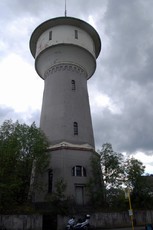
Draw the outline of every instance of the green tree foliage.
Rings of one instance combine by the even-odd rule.
[[[111,144],[107,143],[102,145],[102,148],[100,152],[100,158],[102,170],[103,178],[106,190],[107,189],[111,188],[109,187],[113,187],[117,188],[121,186],[122,184],[122,182],[124,171],[123,163],[124,159],[122,154],[114,152],[114,151]]]
[[[123,189],[124,188],[118,188],[110,187],[107,191],[106,193],[107,197],[106,199],[107,203],[107,207],[112,210],[115,210],[120,211],[126,209],[127,209],[127,204],[125,202],[125,193]]]
[[[123,164],[124,160],[123,155],[120,153],[118,153],[114,152],[114,151],[111,144],[110,143],[106,143],[102,145],[102,148],[100,152],[100,160],[102,171],[103,178],[104,184],[104,196],[105,206],[111,208],[115,207],[122,199],[123,195],[122,189],[124,170]]]
[[[53,193],[49,194],[47,194],[46,199],[49,204],[50,204],[50,212],[57,215],[57,214],[66,215],[69,211],[69,209],[72,210],[72,207],[69,207],[70,203],[70,199],[69,198],[65,196],[65,191],[67,187],[67,186],[63,178],[61,177],[60,179],[59,177],[55,183],[55,191]]]
[[[98,200],[99,195],[104,198],[99,200],[99,204],[104,207],[111,208],[111,209],[120,207],[120,209],[127,209],[128,205],[125,201],[124,188],[126,187],[131,188],[132,202],[134,202],[135,207],[149,207],[147,203],[152,201],[151,195],[152,196],[151,190],[149,193],[149,188],[148,183],[144,183],[146,179],[145,175],[144,177],[145,167],[142,162],[134,158],[127,157],[120,153],[116,153],[113,149],[111,143],[106,143],[102,145],[102,149],[99,152],[99,158],[93,159],[92,160],[93,178],[91,178],[89,184],[90,192],[90,196],[93,201]],[[99,184],[101,188],[96,191],[96,185]],[[102,175],[102,180],[98,175]],[[100,166],[101,170],[97,167]]]
[[[24,124],[20,124],[18,121],[14,123],[10,120],[4,122],[0,128],[0,206],[1,210],[8,209],[14,206],[25,203],[27,201],[29,190],[31,173],[33,164],[35,161],[35,167],[37,172],[41,173],[48,164],[48,155],[46,150],[48,145],[47,140],[44,135],[36,126],[34,122],[31,126]]]
[[[125,166],[126,182],[127,187],[131,188],[131,197],[134,209],[135,208],[152,208],[153,202],[153,196],[152,192],[153,186],[153,178],[150,176],[144,175],[145,169],[145,167],[142,162],[132,157],[133,158],[128,158],[125,163]]]
[[[125,161],[124,166],[125,182],[126,186],[133,189],[134,188],[137,186],[138,180],[139,182],[141,178],[145,171],[145,167],[142,162],[138,160],[133,157],[131,158],[127,158]]]
[[[92,172],[92,176],[89,180],[88,184],[87,185],[87,191],[89,194],[92,205],[95,207],[102,206],[100,205],[104,204],[104,186],[102,174],[100,160],[100,155],[96,154],[95,155],[91,157],[91,164]]]

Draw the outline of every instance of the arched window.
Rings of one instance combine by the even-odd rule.
[[[75,122],[73,124],[74,131],[74,135],[78,135],[78,124],[79,123]]]
[[[73,91],[77,89],[76,88],[75,80],[72,80],[71,82],[72,86],[72,89]]]
[[[52,189],[53,175],[53,171],[54,170],[50,169],[48,171],[48,193],[52,193]]]
[[[75,176],[86,177],[86,170],[83,166],[77,165],[78,166],[74,166],[72,169],[72,176]]]

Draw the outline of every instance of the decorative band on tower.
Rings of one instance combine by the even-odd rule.
[[[68,71],[75,72],[86,77],[87,75],[86,71],[82,68],[76,65],[72,64],[59,64],[54,66],[53,66],[48,69],[45,73],[44,75],[44,79],[46,79],[50,74],[54,74],[54,73],[59,71],[63,71],[67,70]]]

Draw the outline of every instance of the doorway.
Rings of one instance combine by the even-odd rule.
[[[76,185],[75,187],[75,191],[76,203],[79,205],[84,205],[84,186],[82,185]]]

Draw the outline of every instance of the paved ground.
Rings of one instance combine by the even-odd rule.
[[[141,226],[137,227],[134,227],[134,229],[132,229],[132,227],[118,228],[111,228],[105,229],[107,228],[103,229],[105,228],[101,229],[97,229],[99,230],[145,230],[145,226]]]

